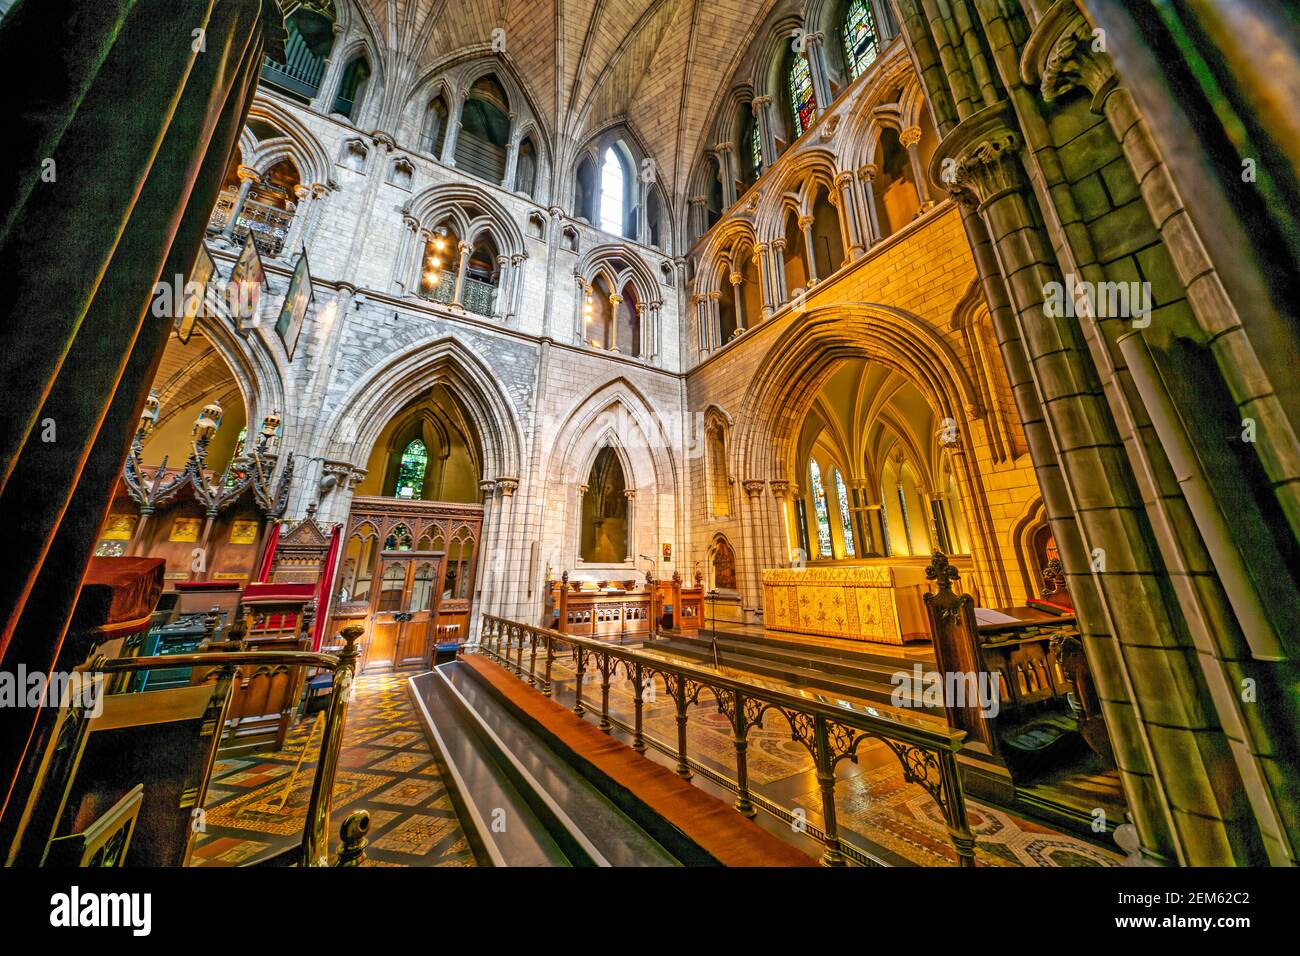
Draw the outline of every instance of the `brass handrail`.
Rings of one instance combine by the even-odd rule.
[[[225,651],[158,656],[91,660],[81,669],[89,672],[120,673],[159,668],[210,667],[228,674],[241,665],[279,665],[319,667],[333,672],[334,679],[316,771],[301,844],[300,866],[328,866],[328,833],[334,783],[358,652],[356,643],[364,630],[360,625],[348,625],[339,631],[345,643],[338,655],[303,651]],[[368,814],[363,820],[354,813],[345,822],[344,842],[350,858],[340,865],[354,865],[360,850],[349,848],[348,834],[356,834],[359,840],[369,828]],[[222,709],[222,723],[225,715],[225,702]]]
[[[854,761],[861,742],[872,737],[888,746],[902,766],[905,781],[921,786],[941,809],[960,866],[974,866],[974,838],[970,830],[956,759],[966,733],[940,722],[847,701],[811,688],[794,688],[737,671],[714,669],[652,649],[627,647],[484,614],[477,650],[492,658],[549,697],[552,693],[551,673],[557,645],[573,647],[575,668],[573,712],[584,716],[583,683],[589,659],[600,677],[600,729],[610,733],[609,696],[610,677],[621,666],[634,687],[633,749],[644,753],[643,690],[647,681],[658,675],[675,704],[677,725],[677,774],[689,780],[686,733],[689,704],[698,704],[702,690],[713,692],[719,711],[731,719],[736,759],[736,810],[750,817],[756,813],[749,794],[746,751],[748,730],[761,725],[767,711],[777,709],[790,724],[792,739],[804,745],[813,757],[822,800],[824,865],[843,865],[845,861],[838,834],[834,796],[836,766],[844,759]],[[544,652],[544,671],[536,671],[539,648]],[[525,668],[525,644],[530,648]]]

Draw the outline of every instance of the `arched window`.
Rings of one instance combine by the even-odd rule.
[[[819,544],[818,549],[819,556],[826,557],[833,557],[833,551],[828,506],[820,468],[815,458],[809,460],[809,469]]]
[[[843,44],[845,65],[850,82],[861,75],[879,55],[880,39],[869,0],[849,0],[844,17],[841,36]]]
[[[506,163],[506,151],[510,133],[509,105],[505,90],[493,76],[484,76],[474,83],[462,110],[461,127],[456,143],[455,162],[457,167],[473,175],[498,185],[502,184]]]
[[[364,56],[358,56],[349,62],[343,73],[333,107],[333,111],[350,119],[356,119],[355,111],[364,93],[371,71],[368,61]]]
[[[575,180],[575,217],[594,224],[597,216],[599,199],[598,181],[595,163],[589,155],[579,165]]]
[[[607,232],[622,236],[624,232],[625,214],[626,175],[624,166],[614,147],[610,146],[605,152],[602,163],[600,175],[600,198],[599,205],[600,227]]]
[[[847,557],[854,557],[856,553],[854,535],[852,527],[851,516],[846,486],[839,468],[835,468],[833,473],[836,489],[845,552]]]
[[[515,190],[528,195],[531,199],[534,193],[536,178],[536,151],[531,139],[526,138],[520,143],[517,165]]]
[[[762,168],[761,133],[758,120],[751,116],[749,123],[749,130],[746,142],[748,150],[748,157],[749,167],[752,174],[751,182],[761,174]]]
[[[423,440],[415,439],[407,445],[401,456],[394,494],[398,498],[418,499],[422,497],[425,475],[428,462],[428,453]]]
[[[448,109],[444,100],[440,95],[430,101],[427,109],[422,137],[422,144],[423,150],[436,158],[440,158],[447,124]]]
[[[809,127],[815,118],[816,106],[811,75],[807,59],[804,55],[792,51],[786,75],[787,87],[794,139],[800,137]]]
[[[285,63],[279,64],[267,58],[263,64],[261,79],[282,92],[297,100],[309,102],[318,94],[326,63],[334,43],[333,21],[317,12],[301,8],[285,19]]]
[[[628,558],[630,547],[628,519],[628,503],[624,473],[618,457],[612,448],[606,446],[599,451],[592,465],[582,503],[581,558],[584,562],[605,563],[624,563]]]

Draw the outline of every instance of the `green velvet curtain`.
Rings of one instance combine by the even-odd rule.
[[[0,352],[0,524],[7,531],[0,557],[0,668],[50,671],[56,660],[93,546],[172,322],[150,314],[155,284],[176,274],[188,275],[254,92],[264,53],[278,53],[284,36],[280,11],[274,0],[21,0],[0,25],[0,113],[10,120],[0,188],[0,312],[4,322]],[[31,709],[0,710],[0,845],[14,830],[14,780],[37,719]]]

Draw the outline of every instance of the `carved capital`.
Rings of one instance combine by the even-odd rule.
[[[1008,104],[1000,103],[971,115],[951,131],[940,145],[931,161],[930,176],[959,201],[969,202],[968,194],[978,203],[983,204],[1003,193],[1021,188],[1025,182],[1019,154],[1022,144],[1021,136],[1012,128]]]
[[[913,126],[902,130],[899,136],[899,143],[903,148],[908,149],[919,143],[923,132],[919,126]]]
[[[1022,55],[1021,74],[1029,86],[1038,85],[1045,101],[1050,103],[1077,87],[1086,88],[1097,100],[1115,84],[1115,70],[1110,57],[1099,48],[1097,34],[1074,3],[1057,3],[1036,25]]]
[[[774,495],[779,499],[783,499],[790,489],[790,484],[787,480],[771,480],[769,484]]]
[[[511,478],[502,478],[497,480],[497,487],[501,492],[504,497],[512,497],[518,487],[519,483],[517,479]]]
[[[762,493],[766,483],[760,479],[746,479],[742,482],[742,486],[748,496],[752,499],[759,497]]]
[[[870,182],[874,180],[879,173],[879,165],[872,163],[861,166],[858,170],[858,176],[861,181],[866,182]]]

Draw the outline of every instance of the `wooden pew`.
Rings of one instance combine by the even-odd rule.
[[[996,713],[987,712],[978,700],[945,698],[945,710],[949,724],[967,732],[967,745],[959,759],[972,792],[1005,801],[1014,800],[1015,774],[1028,773],[1079,756],[1083,740],[1071,717],[1069,698],[1073,685],[1057,649],[1077,637],[1074,615],[1048,612],[1029,607],[999,609],[989,614],[978,614],[971,596],[954,590],[959,574],[941,552],[935,552],[926,573],[938,590],[924,596],[939,675],[973,675],[998,682]]]

